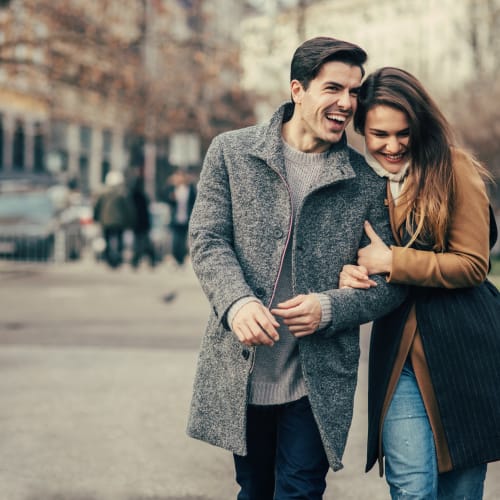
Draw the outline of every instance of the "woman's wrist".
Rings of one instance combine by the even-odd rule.
[[[393,248],[389,247],[386,255],[385,264],[385,270],[386,274],[391,274],[392,270],[392,266],[393,254],[392,249]]]

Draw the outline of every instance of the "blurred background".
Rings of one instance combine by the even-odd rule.
[[[0,179],[2,192],[13,189],[13,180],[40,186],[41,182],[64,186],[70,190],[71,197],[63,202],[79,206],[65,217],[82,214],[81,224],[89,223],[88,207],[102,188],[108,172],[114,170],[141,176],[151,202],[160,201],[169,177],[180,168],[197,176],[208,144],[216,133],[265,120],[279,103],[288,98],[289,64],[295,48],[308,37],[327,34],[361,44],[369,53],[368,71],[383,65],[397,65],[414,73],[428,87],[456,129],[460,141],[485,162],[496,179],[500,176],[500,87],[500,0],[381,0],[375,3],[368,0],[250,0],[235,2],[227,0],[0,0]],[[58,256],[77,258],[85,241],[86,234],[71,237],[83,240],[67,244]],[[500,209],[499,190],[493,186],[490,191],[496,212]],[[351,132],[351,143],[360,147],[360,138]]]
[[[189,265],[185,237],[189,208],[206,149],[215,134],[267,120],[274,108],[289,97],[289,64],[296,47],[307,38],[324,34],[360,44],[369,54],[367,72],[383,65],[400,66],[415,74],[429,90],[455,128],[459,141],[484,162],[498,183],[500,173],[500,0],[159,0],[0,0],[0,280],[0,483],[0,500],[221,500],[235,497],[230,454],[186,438],[184,430],[199,342],[209,308]],[[330,480],[327,499],[387,499],[386,484],[374,474],[362,474],[366,430],[366,371],[369,330],[365,325],[354,421],[348,444],[345,469]],[[102,209],[95,209],[106,197],[119,201],[122,215],[130,210],[136,214],[121,222],[120,231],[107,231]],[[486,500],[500,499],[500,465],[493,464],[487,482]],[[498,220],[500,213],[500,191],[494,183],[488,188]],[[493,261],[492,278],[499,287],[500,260]],[[349,129],[350,143],[361,149],[361,139]],[[120,255],[105,252],[114,244]]]

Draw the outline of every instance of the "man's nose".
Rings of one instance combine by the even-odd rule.
[[[338,107],[342,109],[351,109],[352,107],[352,97],[348,89],[344,89],[339,96],[338,103]]]

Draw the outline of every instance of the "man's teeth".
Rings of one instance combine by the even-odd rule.
[[[346,117],[341,115],[336,115],[328,114],[326,115],[329,120],[334,120],[342,123],[346,121]]]

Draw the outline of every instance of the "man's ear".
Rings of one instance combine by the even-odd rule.
[[[291,92],[291,97],[292,101],[296,104],[300,104],[302,102],[302,98],[304,93],[304,90],[302,84],[297,80],[292,80],[290,84]]]

